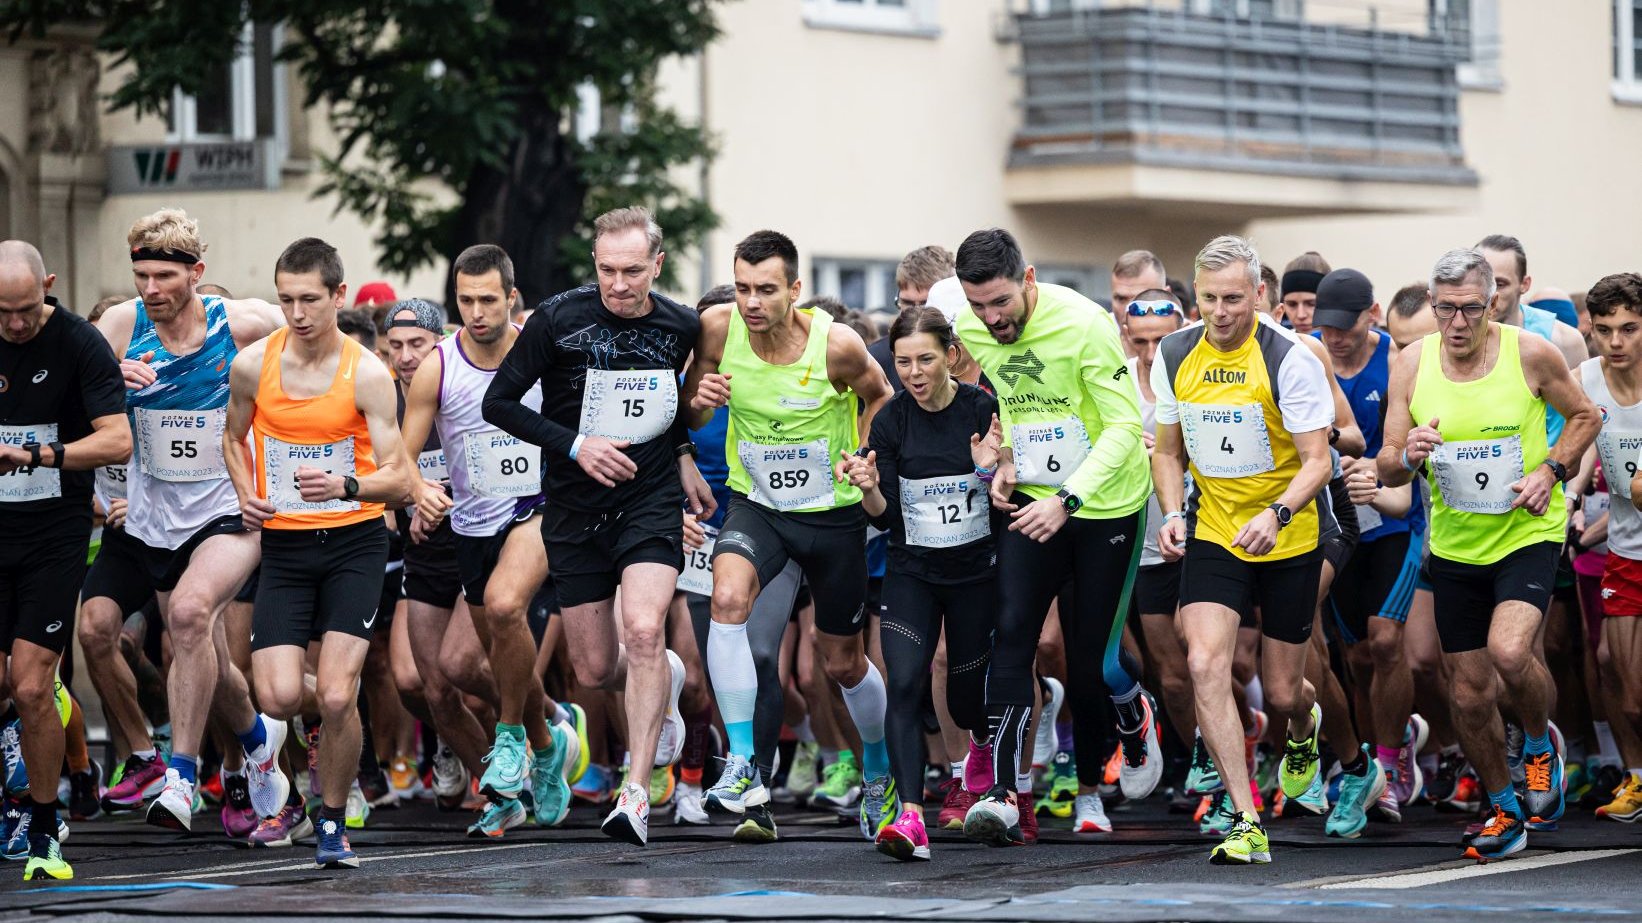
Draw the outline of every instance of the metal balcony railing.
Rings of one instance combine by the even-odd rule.
[[[1024,83],[1023,116],[1011,157],[1011,166],[1069,163],[1134,163],[1335,178],[1474,184],[1477,177],[1465,164],[1461,145],[1455,65],[1467,55],[1462,36],[1311,23],[1295,20],[1196,15],[1181,9],[1132,6],[1015,15],[1012,33],[1020,45]]]

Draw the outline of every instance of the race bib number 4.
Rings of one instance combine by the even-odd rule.
[[[1630,481],[1637,474],[1639,456],[1642,456],[1642,433],[1604,430],[1595,438],[1606,481],[1611,493],[1627,500],[1631,499]]]
[[[420,476],[426,480],[437,481],[446,481],[449,477],[446,456],[443,449],[434,449],[421,452],[418,458],[418,467]]]
[[[922,479],[899,478],[900,494],[907,544],[920,547],[943,548],[962,546],[986,537],[991,533],[988,515],[989,500],[979,481],[972,476],[951,476]]]
[[[172,410],[139,408],[135,410],[136,432],[141,469],[150,476],[166,482],[192,482],[223,478],[226,472],[222,447],[226,418],[226,409],[202,410]]]
[[[356,473],[354,442],[351,437],[335,443],[319,445],[291,444],[265,435],[263,445],[269,500],[280,513],[352,511],[359,509],[359,502],[342,499],[314,502],[305,501],[301,496],[296,474],[300,467],[318,468],[329,474],[352,476]]]
[[[1445,442],[1436,448],[1431,457],[1433,473],[1443,500],[1450,508],[1463,512],[1489,514],[1508,514],[1517,495],[1510,486],[1524,476],[1524,464],[1521,437],[1515,435],[1504,439]]]
[[[1192,463],[1201,475],[1214,478],[1237,478],[1266,473],[1276,469],[1263,409],[1258,404],[1236,405],[1207,405],[1183,403],[1181,407],[1182,434]]]
[[[684,569],[677,581],[677,590],[711,597],[713,579],[712,556],[719,530],[706,527],[707,541],[698,549],[684,548]]]
[[[38,467],[22,467],[0,473],[0,503],[13,503],[61,497],[61,473],[58,468]],[[0,445],[15,447],[31,444],[45,445],[58,440],[58,428],[56,424],[41,424],[30,426],[0,426]]]
[[[477,495],[490,498],[511,498],[530,497],[540,492],[541,480],[537,465],[540,453],[535,447],[499,430],[489,430],[466,435],[464,449],[464,461],[472,488]]]
[[[1090,453],[1091,445],[1085,426],[1078,418],[1067,418],[1062,420],[1037,423],[1016,423],[1011,426],[1011,444],[1016,467],[1016,476],[1019,483],[1058,487],[1065,482]]]
[[[739,457],[752,482],[749,500],[769,508],[787,511],[829,506],[834,497],[828,440],[822,439],[799,445],[770,446],[742,441],[738,447]]]
[[[589,368],[587,372],[579,430],[582,435],[627,440],[635,444],[647,442],[660,436],[672,426],[676,414],[678,398],[676,380],[669,370],[606,371]]]

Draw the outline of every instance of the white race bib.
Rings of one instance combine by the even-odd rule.
[[[692,549],[686,546],[684,550],[684,569],[678,578],[676,586],[678,590],[708,597],[712,595],[713,576],[712,555],[719,530],[706,526],[707,540],[700,548]]]
[[[945,548],[965,545],[990,535],[988,494],[977,478],[972,475],[919,479],[900,478],[900,494],[907,544],[920,547]]]
[[[141,469],[152,478],[168,482],[194,482],[223,478],[226,473],[222,447],[227,411],[222,408],[211,410],[186,410],[137,408],[134,413]]]
[[[18,468],[0,475],[0,503],[14,503],[61,497],[61,473],[59,469],[41,466]],[[0,426],[0,445],[19,447],[29,444],[47,445],[58,440],[58,427],[55,423],[26,426]]]
[[[1274,471],[1275,465],[1264,413],[1259,404],[1233,405],[1209,405],[1182,403],[1181,408],[1181,423],[1184,440],[1192,463],[1203,476],[1217,478],[1238,478]]]
[[[1085,427],[1080,419],[1072,417],[1060,420],[1036,423],[1016,423],[1011,426],[1011,442],[1018,483],[1059,487],[1078,468],[1090,452],[1091,444]]]
[[[1365,533],[1377,528],[1384,523],[1382,515],[1371,505],[1366,504],[1355,506],[1356,515],[1360,532]]]
[[[437,481],[447,481],[449,477],[445,452],[442,448],[423,451],[418,457],[418,467],[420,476],[426,480]]]
[[[356,474],[355,450],[352,436],[335,443],[316,445],[287,443],[269,436],[263,436],[263,447],[269,499],[279,513],[332,512],[357,510],[361,507],[357,501],[338,499],[320,502],[309,502],[302,499],[296,477],[297,468],[306,466],[320,469],[329,474],[352,476]]]
[[[1520,434],[1501,439],[1446,442],[1436,447],[1431,456],[1432,468],[1444,502],[1451,508],[1462,512],[1492,514],[1508,514],[1517,495],[1510,486],[1524,476],[1524,461]]]
[[[1642,453],[1642,433],[1613,431],[1604,428],[1595,439],[1606,480],[1611,493],[1628,501],[1631,497],[1630,482],[1638,470],[1638,460]]]
[[[674,423],[678,399],[676,379],[670,370],[607,371],[589,368],[587,372],[579,429],[581,435],[628,440],[635,444],[647,442],[664,434]]]
[[[464,460],[472,489],[477,495],[492,498],[516,498],[533,496],[541,491],[541,475],[537,469],[540,455],[536,447],[497,429],[466,434],[464,448]]]
[[[109,500],[122,500],[127,498],[128,492],[128,476],[127,465],[110,465],[97,469],[96,480],[97,489]]]
[[[768,446],[741,440],[738,445],[739,457],[752,482],[749,499],[763,506],[779,510],[798,510],[831,505],[834,493],[828,440],[824,438],[809,443],[794,445]]]

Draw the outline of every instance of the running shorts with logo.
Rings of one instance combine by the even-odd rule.
[[[11,653],[14,640],[21,639],[60,654],[72,643],[78,590],[84,579],[92,525],[92,515],[89,502],[82,512],[65,510],[51,517],[19,517],[0,513],[0,653]]]
[[[135,611],[154,593],[168,593],[174,589],[189,565],[193,554],[207,539],[220,535],[236,535],[245,532],[242,515],[234,514],[213,519],[189,537],[175,550],[152,547],[120,529],[105,529],[103,547],[84,580],[83,599],[106,597],[117,603],[125,614]]]
[[[792,559],[803,569],[813,597],[817,630],[833,635],[854,635],[865,625],[867,567],[864,550],[866,517],[858,503],[834,509],[805,513],[787,513],[767,508],[736,493],[715,545],[714,562],[727,553],[739,556],[754,564],[761,587],[770,584]]]
[[[638,563],[657,563],[682,572],[684,565],[682,526],[683,491],[660,490],[623,509],[611,511],[583,511],[552,503],[545,507],[541,527],[561,606],[572,607],[613,598],[624,569]]]
[[[252,650],[288,645],[303,647],[329,632],[339,632],[368,640],[378,628],[382,580],[388,552],[388,531],[379,518],[331,529],[265,530],[262,537],[263,560],[253,619]]]
[[[519,502],[512,518],[506,520],[493,535],[479,537],[464,535],[458,532],[454,536],[455,559],[464,597],[470,606],[483,606],[488,581],[498,565],[508,536],[515,528],[532,523],[542,512],[544,500],[539,494]]]

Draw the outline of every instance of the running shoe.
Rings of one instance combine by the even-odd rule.
[[[1340,796],[1325,823],[1325,834],[1329,836],[1349,839],[1358,837],[1367,824],[1367,809],[1376,802],[1386,785],[1385,771],[1369,750],[1369,745],[1364,743],[1360,752],[1366,764],[1361,775],[1342,771]]]
[[[892,823],[886,824],[876,835],[875,844],[878,851],[901,861],[930,860],[929,840],[921,814],[908,808]]]
[[[1524,762],[1526,786],[1523,806],[1527,814],[1527,829],[1532,830],[1555,830],[1565,808],[1564,789],[1564,759],[1557,740],[1553,737],[1551,750],[1541,753],[1527,755]]]
[[[411,800],[421,797],[425,790],[413,762],[403,754],[396,756],[390,761],[387,772],[389,783],[397,798],[404,800]]]
[[[73,868],[63,859],[59,840],[55,837],[47,836],[35,839],[29,850],[23,876],[25,881],[45,879],[54,880],[73,880]]]
[[[303,743],[306,755],[308,779],[308,789],[309,801],[315,811],[322,800],[322,790],[320,778],[319,759],[321,732],[321,725],[317,723],[309,724],[304,721],[302,726],[303,734]]]
[[[1321,706],[1314,704],[1311,713],[1313,724],[1312,734],[1304,741],[1298,741],[1286,736],[1281,774],[1281,784],[1284,794],[1291,799],[1298,798],[1305,793],[1318,773],[1319,755],[1318,743],[1321,727]]]
[[[1614,790],[1614,799],[1607,804],[1596,809],[1595,815],[1626,823],[1631,823],[1642,817],[1642,779],[1628,773],[1618,789]]]
[[[350,787],[345,806],[345,826],[349,829],[364,829],[372,809],[371,801],[366,797],[360,784],[356,779]]]
[[[536,823],[540,826],[556,826],[563,822],[568,814],[572,798],[571,790],[565,778],[566,769],[576,763],[580,744],[572,728],[562,723],[549,726],[552,746],[546,753],[534,755],[531,762],[531,785]]]
[[[1240,813],[1236,817],[1230,830],[1224,840],[1211,851],[1210,860],[1211,864],[1232,865],[1262,864],[1270,862],[1269,841],[1265,831],[1257,818]]]
[[[723,772],[717,782],[706,791],[704,798],[706,812],[741,815],[750,807],[764,804],[769,801],[769,794],[761,779],[757,767],[746,757],[731,753],[726,759]]]
[[[682,753],[686,735],[686,724],[677,706],[686,677],[685,667],[677,654],[667,649],[665,653],[671,672],[670,694],[664,714],[656,748],[655,763],[659,766],[670,766],[677,762]]]
[[[4,847],[9,841],[16,828],[22,821],[23,816],[27,813],[21,801],[4,795],[0,800],[0,852],[3,852]]]
[[[1260,710],[1252,710],[1254,725],[1245,730],[1245,757],[1249,781],[1253,783],[1257,780],[1259,744],[1264,740],[1269,726],[1269,719],[1265,712]],[[1258,785],[1255,785],[1255,794],[1258,799],[1260,791]]]
[[[673,824],[678,825],[682,824],[693,825],[709,825],[711,821],[704,807],[702,790],[700,786],[680,781],[675,789],[673,804]]]
[[[1393,781],[1392,794],[1398,803],[1404,805],[1412,803],[1424,786],[1424,775],[1418,761],[1418,755],[1428,739],[1429,726],[1425,719],[1417,714],[1413,714],[1408,721],[1395,766],[1385,768],[1394,773],[1387,778]]]
[[[949,777],[949,772],[933,764],[926,765],[923,781],[923,794],[921,803],[940,798],[945,794],[941,784]]]
[[[1386,782],[1369,813],[1373,819],[1392,823],[1401,823],[1401,805],[1396,797],[1397,777],[1398,770],[1394,768],[1385,768]]]
[[[1207,795],[1223,790],[1224,785],[1206,745],[1199,731],[1194,737],[1191,760],[1185,783],[1186,792],[1193,795]]]
[[[223,776],[224,797],[220,811],[220,818],[227,836],[232,839],[238,840],[247,837],[257,828],[259,820],[251,804],[248,785],[244,774]]]
[[[861,792],[862,776],[852,750],[845,749],[839,752],[839,758],[823,770],[823,781],[812,794],[811,801],[816,807],[845,811],[853,809]]]
[[[1072,829],[1074,833],[1110,833],[1113,827],[1106,813],[1100,795],[1096,793],[1080,794],[1075,797],[1075,817]]]
[[[500,802],[491,802],[487,804],[477,820],[467,828],[467,837],[472,838],[502,838],[506,831],[524,823],[528,815],[520,799],[507,799]]]
[[[208,805],[220,805],[223,798],[223,792],[220,777],[220,772],[208,774],[203,781],[196,786],[196,795]]]
[[[164,787],[157,798],[151,803],[146,814],[146,821],[151,825],[184,832],[191,831],[191,820],[196,794],[196,784],[183,779],[176,769],[167,769]]]
[[[989,791],[995,783],[993,764],[993,750],[991,740],[980,746],[971,735],[968,742],[968,752],[965,759],[963,771],[963,785],[969,792],[978,794]]]
[[[614,807],[601,825],[602,832],[609,837],[638,846],[646,846],[648,831],[649,801],[646,787],[635,783],[624,784]]]
[[[1120,792],[1120,784],[1124,762],[1123,757],[1123,748],[1120,742],[1111,752],[1103,765],[1101,781],[1097,787],[1103,797],[1117,797]]]
[[[14,824],[8,821],[10,833],[4,844],[3,857],[9,860],[25,860],[31,855],[31,820],[32,812],[20,802],[14,802],[19,815]],[[68,825],[59,817],[56,840],[65,842],[69,835]]]
[[[1437,810],[1451,813],[1474,814],[1480,810],[1486,799],[1482,785],[1468,765],[1458,778],[1453,792],[1448,799],[1437,803]]]
[[[1055,817],[1064,818],[1072,816],[1079,787],[1074,756],[1069,750],[1056,754],[1053,764],[1057,770],[1048,790],[1046,800],[1038,806]]]
[[[459,809],[469,787],[469,773],[451,748],[441,741],[434,755],[432,775],[432,787],[438,809],[449,811]]]
[[[610,767],[600,764],[589,764],[587,770],[571,786],[572,793],[575,797],[594,804],[603,804],[611,799],[613,785],[613,773]]]
[[[1527,841],[1526,828],[1522,820],[1509,814],[1496,805],[1491,815],[1476,835],[1471,838],[1464,855],[1468,858],[1483,861],[1502,858],[1525,848]]]
[[[1513,722],[1507,721],[1505,725],[1505,734],[1507,758],[1512,780],[1515,785],[1520,785],[1524,784],[1526,777],[1524,749],[1525,751],[1525,733],[1521,727]]]
[[[976,796],[967,790],[959,778],[952,778],[942,783],[944,796],[937,820],[937,828],[948,830],[961,830],[968,810],[975,802]]]
[[[591,764],[592,751],[587,734],[588,719],[583,708],[575,703],[566,703],[564,707],[569,715],[569,724],[578,741],[578,753],[573,766],[567,761],[566,772],[566,781],[574,785],[582,776]]]
[[[71,819],[77,821],[91,820],[102,813],[100,802],[102,769],[96,761],[92,760],[85,771],[70,773],[70,791],[67,806]]]
[[[894,821],[900,809],[900,801],[892,777],[887,774],[864,781],[862,786],[859,810],[859,822],[862,835],[869,841],[874,841],[879,830]]]
[[[1436,772],[1427,782],[1427,795],[1439,809],[1453,796],[1460,777],[1466,766],[1466,762],[1458,747],[1442,749],[1438,755]]]
[[[266,740],[257,753],[246,753],[245,771],[250,800],[259,817],[269,817],[278,814],[283,809],[290,794],[291,782],[277,763],[279,754],[285,743],[289,726],[287,722],[274,720],[259,713],[256,720],[262,721]],[[317,756],[317,739],[312,743],[311,758]]]
[[[132,810],[140,806],[147,800],[158,795],[165,785],[167,765],[156,757],[149,760],[132,753],[124,762],[120,779],[102,797],[102,808],[109,813]]]
[[[814,741],[800,741],[795,745],[793,760],[788,772],[786,782],[783,788],[783,800],[797,803],[801,803],[815,791],[818,781],[819,744]]]
[[[732,833],[732,839],[737,842],[748,843],[771,843],[777,840],[777,828],[770,805],[768,803],[749,807],[745,811],[744,818]]]
[[[1036,844],[1039,832],[1034,804],[1035,796],[1031,791],[1017,792],[1016,799],[1017,808],[1020,818],[1019,823],[1022,841],[1026,845]]]
[[[1565,765],[1565,799],[1567,803],[1577,806],[1583,801],[1591,789],[1592,783],[1591,767],[1586,763],[1575,762]]]
[[[1237,816],[1228,793],[1223,790],[1205,798],[1208,803],[1208,808],[1198,819],[1199,830],[1201,834],[1225,838],[1236,824]]]
[[[353,869],[359,867],[359,860],[350,845],[345,824],[332,819],[322,819],[317,826],[318,836],[315,858],[316,866],[326,869]]]
[[[1039,711],[1032,761],[1035,767],[1045,767],[1060,748],[1056,725],[1064,700],[1064,687],[1059,681],[1051,677],[1043,677],[1042,684],[1049,693]]]
[[[1288,800],[1288,802],[1309,813],[1320,816],[1330,814],[1330,803],[1327,791],[1327,786],[1321,772],[1313,776],[1312,782],[1300,796]]]
[[[274,817],[264,818],[258,826],[246,839],[251,848],[273,848],[290,847],[297,840],[313,836],[315,829],[302,804],[288,804]]]
[[[160,761],[169,764],[172,754],[172,743],[171,724],[167,722],[156,727],[151,735],[151,739]]]
[[[1161,778],[1163,767],[1159,730],[1151,697],[1143,688],[1137,696],[1141,709],[1141,720],[1137,726],[1127,729],[1119,726],[1120,747],[1123,754],[1123,761],[1120,767],[1120,787],[1125,798],[1134,801],[1146,798],[1154,791]]]
[[[480,783],[480,793],[493,801],[518,798],[524,787],[526,772],[527,745],[525,741],[508,733],[499,732],[490,751],[483,759],[487,766]]]
[[[1020,811],[1003,786],[995,785],[971,807],[966,816],[963,829],[966,837],[992,846],[1004,846],[1025,845],[1020,825]]]
[[[0,728],[0,753],[3,757],[5,774],[4,779],[4,791],[9,794],[23,792],[29,788],[29,781],[21,744],[21,718],[15,718]]]
[[[384,769],[378,765],[358,774],[355,780],[370,807],[375,808],[396,807],[398,802],[398,796],[391,784]]]

